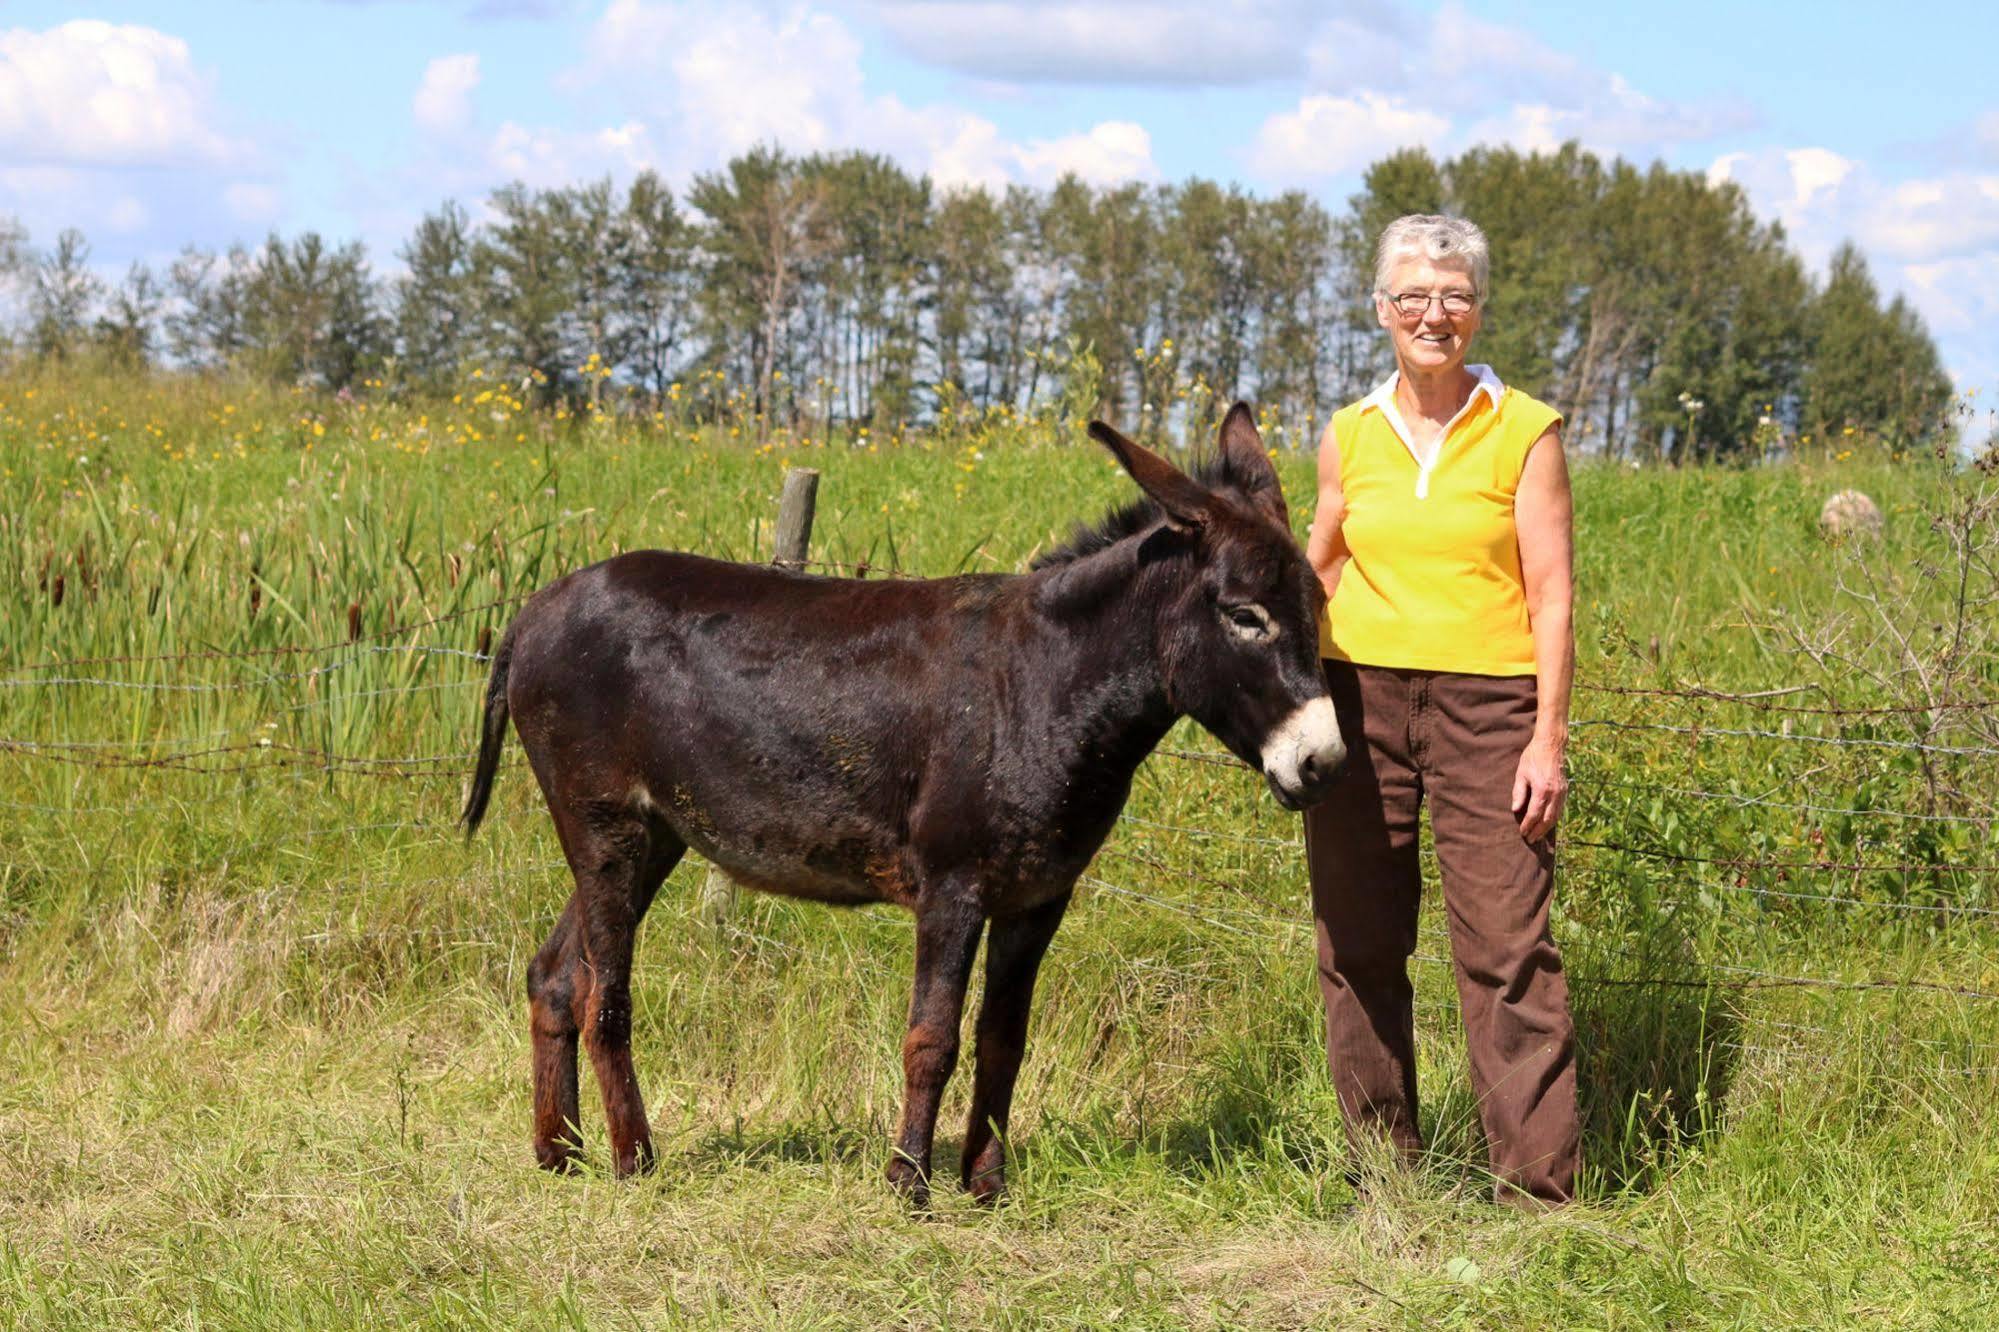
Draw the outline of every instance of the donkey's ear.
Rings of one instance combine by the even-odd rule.
[[[1091,421],[1087,432],[1109,449],[1142,490],[1160,506],[1174,525],[1184,527],[1198,526],[1206,521],[1213,498],[1209,490],[1165,459],[1126,437],[1103,421]]]
[[[1219,451],[1224,463],[1226,477],[1247,494],[1282,526],[1289,526],[1288,514],[1279,480],[1254,421],[1253,413],[1246,403],[1237,401],[1225,416],[1219,431]]]

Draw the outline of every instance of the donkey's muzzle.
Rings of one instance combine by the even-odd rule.
[[[1347,753],[1331,699],[1323,695],[1300,706],[1273,730],[1261,750],[1262,768],[1276,798],[1286,809],[1297,810],[1317,802],[1329,793],[1345,763]]]

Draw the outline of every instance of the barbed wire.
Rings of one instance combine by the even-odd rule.
[[[1999,865],[1946,862],[1853,862],[1742,857],[1713,857],[1670,851],[1662,848],[1641,846],[1564,836],[1561,845],[1617,852],[1676,863],[1713,865],[1733,869],[1764,869],[1851,874],[1876,873],[1900,874],[1942,872],[1981,874],[1999,873]]]
[[[396,655],[446,656],[484,663],[490,661],[490,654],[430,644],[376,644],[356,646],[349,643],[350,657],[300,671],[266,672],[252,679],[181,684],[152,681],[131,681],[99,676],[14,677],[0,678],[0,688],[108,687],[143,692],[206,693],[230,693],[247,692],[291,681],[311,680],[335,674],[371,656]],[[482,675],[462,682],[449,682],[445,687],[485,682]],[[322,649],[300,648],[301,653],[316,652]]]
[[[533,590],[511,595],[406,624],[392,624],[379,629],[311,645],[276,645],[259,648],[225,649],[204,649],[172,653],[108,655],[27,663],[0,668],[17,671],[34,671],[75,668],[80,666],[209,660],[242,660],[291,655],[309,656],[352,648],[358,643],[396,637],[516,604],[534,595]],[[459,650],[438,648],[433,650],[448,652]],[[477,656],[468,651],[458,655]]]
[[[1884,739],[1872,737],[1830,736],[1701,725],[1681,726],[1668,723],[1636,722],[1608,719],[1584,719],[1571,722],[1571,729],[1604,728],[1625,731],[1654,731],[1688,735],[1697,739],[1713,735],[1839,746],[1879,748],[1956,756],[1999,756],[1999,747],[1938,745],[1925,742]]]
[[[468,750],[393,755],[345,754],[261,736],[236,744],[210,744],[214,739],[273,727],[267,723],[169,739],[87,740],[0,739],[0,752],[92,769],[254,775],[243,788],[192,799],[136,804],[61,805],[8,801],[0,806],[39,813],[134,813],[254,801],[267,771],[277,780],[306,781],[308,773],[459,782],[475,754]],[[101,664],[254,659],[339,651],[349,655],[304,669],[268,672],[237,680],[123,680],[101,675],[16,675],[0,680],[0,689],[117,688],[184,694],[242,692],[325,678],[378,655],[435,656],[483,663],[490,658],[478,652],[439,644],[370,642],[517,603],[515,596],[356,639],[314,646],[76,659],[14,668],[30,672]],[[1722,961],[1688,962],[1698,976],[1575,976],[1579,983],[1665,987],[1800,988],[1859,994],[1917,991],[1978,1000],[1999,1000],[1999,993],[1977,986],[1923,980],[1799,975]],[[1841,875],[1938,873],[1999,874],[1999,864],[1710,855],[1596,838],[1564,837],[1564,846],[1726,871]],[[1768,743],[1835,745],[1969,757],[1999,755],[1999,749],[1858,736],[1585,717],[1573,728],[1746,738]],[[1311,929],[1309,916],[1210,904],[1203,909],[1089,873],[1079,881],[1096,893],[1184,917],[1239,938]],[[1781,800],[1699,787],[1616,782],[1617,787],[1709,802],[1836,816],[1989,825],[1987,818]],[[1759,899],[1793,900],[1852,910],[1919,913],[1934,919],[1999,917],[1999,908],[1969,904],[1890,901],[1753,885],[1707,876],[1701,886]],[[1655,689],[1597,686],[1595,692],[1747,706],[1775,712],[1858,717],[1985,708],[1999,700],[1961,700],[1944,706],[1853,708],[1775,705],[1768,700],[1798,691],[1735,695],[1703,688]],[[183,874],[294,843],[346,835],[408,831],[435,834],[451,824],[415,819],[318,826],[238,846],[205,866],[176,866]],[[298,938],[307,943],[397,936],[460,940],[492,937],[501,930],[554,922],[553,912],[527,921],[454,926],[328,927]],[[1191,826],[1123,813],[1122,823],[1145,832],[1296,852],[1300,839]],[[329,708],[352,701],[474,688],[485,683],[480,676],[337,692],[288,705],[287,715]],[[1241,885],[1114,846],[1104,856],[1231,894],[1232,901],[1259,901]],[[1223,751],[1156,749],[1160,759],[1253,771],[1252,766]],[[400,890],[500,876],[476,871],[428,880],[379,880]],[[821,561],[816,566],[902,577],[882,566]],[[527,875],[567,868],[556,860],[515,868]],[[1449,967],[1449,958],[1421,951],[1411,961]],[[413,845],[441,844],[449,838],[428,836]],[[345,890],[367,886],[356,880],[334,885]],[[516,752],[506,766],[526,766]]]
[[[1128,814],[1120,814],[1120,821],[1136,826],[1198,838],[1226,840],[1248,844],[1303,850],[1302,838],[1285,839],[1196,828],[1155,821]]]
[[[1824,1051],[1814,1051],[1796,1047],[1773,1047],[1741,1042],[1722,1041],[1717,1043],[1718,1047],[1740,1053],[1764,1055],[1787,1061],[1802,1061],[1821,1067],[1838,1067],[1850,1064],[1855,1056],[1840,1057]],[[1999,1064],[1965,1066],[1943,1065],[1929,1071],[1964,1077],[1975,1077],[1999,1074]]]
[[[1612,781],[1603,784],[1630,790],[1682,796],[1726,803],[1734,806],[1794,810],[1848,817],[1875,817],[1911,821],[1987,825],[1994,823],[1997,816],[1931,814],[1909,811],[1855,808],[1773,800],[1767,798],[1725,792],[1625,781]],[[1575,802],[1578,793],[1593,790],[1596,782],[1586,786],[1571,786],[1570,801]]]
[[[0,738],[0,752],[43,758],[85,768],[132,770],[156,769],[218,775],[274,769],[305,768],[387,777],[429,775],[423,767],[446,763],[470,763],[477,751],[455,751],[439,754],[392,757],[348,756],[267,740],[178,751],[168,755],[147,757],[79,752],[68,742],[29,742]],[[195,762],[212,757],[252,753],[267,754],[271,757],[259,763],[217,764]]]
[[[1932,703],[1859,706],[1792,706],[1766,701],[1770,699],[1823,689],[1817,685],[1802,685],[1761,691],[1733,692],[1698,686],[1680,688],[1621,686],[1579,682],[1574,687],[1577,692],[1636,697],[1660,697],[1741,705],[1766,712],[1845,717],[1920,715],[1953,711],[1972,711],[1999,708],[1999,699],[1940,700]]]

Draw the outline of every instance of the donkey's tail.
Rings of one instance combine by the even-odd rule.
[[[505,738],[508,721],[507,682],[515,638],[515,627],[510,625],[494,651],[483,711],[479,751],[465,807],[459,821],[464,827],[467,840],[475,833],[487,809]]]

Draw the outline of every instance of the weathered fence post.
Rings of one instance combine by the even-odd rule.
[[[810,534],[813,524],[817,488],[820,474],[816,469],[792,468],[786,474],[780,500],[776,531],[774,561],[782,567],[801,568],[808,560]]]
[[[782,567],[801,568],[808,562],[810,537],[814,518],[819,471],[807,468],[791,468],[786,474],[780,500],[773,562]],[[738,895],[737,885],[721,870],[711,865],[708,870],[702,893],[700,913],[703,923],[712,929],[718,929],[734,914]]]

